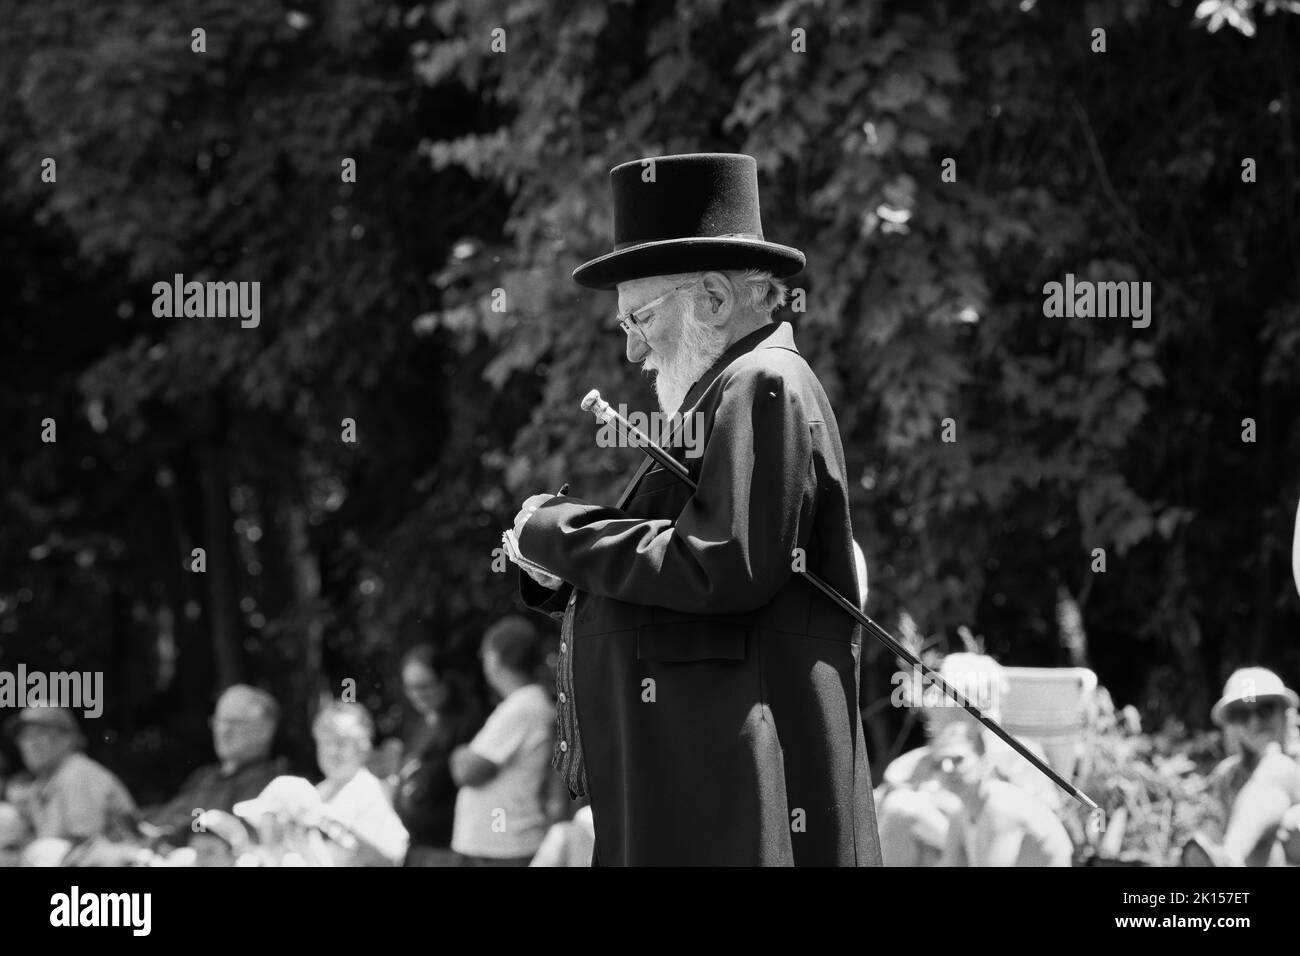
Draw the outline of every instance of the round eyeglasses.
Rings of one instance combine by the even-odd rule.
[[[699,277],[693,280],[674,287],[655,299],[634,310],[618,313],[617,318],[619,326],[629,335],[634,328],[649,347],[649,343],[643,330],[644,326],[650,323],[641,322],[640,317],[649,312],[675,294],[679,292],[697,285],[703,280]]]

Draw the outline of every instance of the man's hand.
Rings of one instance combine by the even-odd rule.
[[[541,586],[551,590],[557,590],[564,582],[558,577],[548,574],[534,567],[524,559],[518,550],[517,542],[515,533],[513,529],[503,534],[503,543],[506,551],[507,557]]]
[[[530,497],[525,500],[520,510],[515,517],[513,527],[516,537],[520,534],[529,517],[544,503],[556,496],[551,494],[538,494]]]
[[[1251,780],[1265,782],[1288,793],[1290,799],[1294,802],[1300,801],[1300,764],[1283,751],[1279,742],[1272,741],[1266,747],[1252,775]]]
[[[559,589],[563,582],[559,577],[542,573],[518,561],[521,556],[518,550],[518,537],[529,518],[542,504],[557,496],[550,494],[539,494],[531,496],[524,501],[513,522],[513,535],[506,535],[507,555],[541,586],[551,590]]]

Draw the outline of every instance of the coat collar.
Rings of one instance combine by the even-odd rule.
[[[692,407],[703,393],[730,364],[742,355],[759,349],[782,348],[798,352],[793,340],[792,327],[787,321],[769,323],[742,337],[728,347],[708,371],[692,386],[683,400],[679,415]],[[647,454],[619,497],[617,508],[621,510],[627,506],[644,476],[656,465],[654,459]],[[673,438],[681,422],[672,430]]]
[[[742,355],[759,349],[782,348],[798,353],[794,343],[792,328],[789,322],[783,321],[763,325],[732,343],[709,369],[688,391],[681,404],[679,414],[694,406],[702,394],[730,364]]]

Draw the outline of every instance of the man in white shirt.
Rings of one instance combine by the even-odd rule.
[[[484,636],[481,654],[486,682],[502,699],[474,740],[451,753],[450,772],[459,787],[451,847],[460,857],[463,865],[498,866],[527,866],[544,839],[549,823],[546,800],[551,780],[550,758],[554,740],[555,707],[535,676],[541,660],[541,641],[531,622],[521,616],[510,616],[494,624]]]
[[[947,725],[936,737],[931,751],[945,778],[945,788],[960,799],[963,807],[950,821],[940,866],[999,867],[1070,867],[1074,848],[1065,827],[1046,804],[1013,783],[993,778],[986,759],[984,732],[979,724],[964,716]]]

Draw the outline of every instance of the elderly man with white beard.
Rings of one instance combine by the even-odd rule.
[[[575,269],[574,280],[592,289],[616,290],[629,361],[651,372],[663,414],[696,416],[703,451],[694,458],[667,444],[698,486],[693,490],[647,458],[614,507],[570,496],[534,495],[525,501],[514,523],[523,602],[562,620],[557,696],[557,741],[553,762],[573,797],[589,796],[595,827],[594,865],[880,865],[880,852],[859,701],[861,627],[793,572],[812,569],[845,595],[858,593],[844,457],[833,411],[816,376],[795,347],[791,325],[771,319],[787,295],[782,279],[803,269],[804,254],[762,238],[755,159],[744,155],[708,153],[658,157],[621,164],[610,172],[615,209],[615,250]]]
[[[633,280],[619,284],[619,305],[628,336],[627,351],[628,361],[641,364],[644,372],[651,375],[662,412],[671,417],[678,413],[688,390],[733,341],[771,322],[771,312],[786,301],[786,289],[769,274],[759,270],[674,275]],[[647,329],[655,320],[656,310],[673,295],[681,295],[681,313],[675,325],[676,337],[670,337],[670,331],[653,330],[662,346],[656,350],[650,344]],[[731,317],[723,324],[718,323],[718,308],[729,292],[733,300]],[[711,306],[711,314],[696,314],[701,287]],[[650,298],[667,285],[667,292]],[[631,303],[648,301],[646,305],[636,307]],[[662,312],[670,316],[674,311],[664,308]]]

